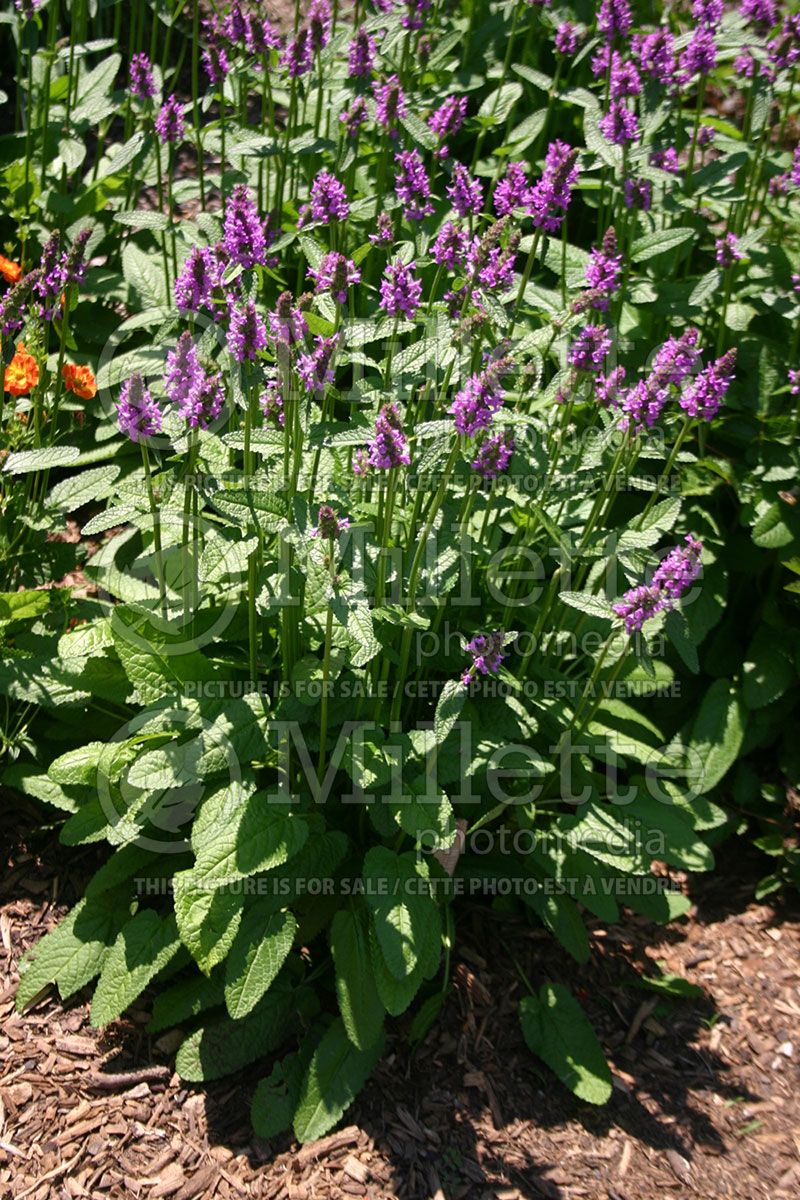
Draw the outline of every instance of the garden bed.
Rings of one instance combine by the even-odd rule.
[[[523,988],[485,908],[463,912],[451,995],[441,1020],[414,1052],[399,1032],[388,1042],[387,1055],[339,1131],[302,1149],[284,1137],[269,1143],[254,1137],[247,1112],[261,1066],[195,1090],[171,1074],[175,1038],[144,1033],[149,997],[103,1032],[90,1028],[87,993],[64,1007],[48,997],[25,1015],[14,1015],[15,965],[23,951],[54,925],[81,890],[85,863],[65,861],[54,840],[35,850],[7,822],[3,839],[12,847],[0,905],[3,957],[0,975],[4,1123],[0,1137],[0,1193],[40,1200],[65,1197],[122,1198],[264,1197],[297,1200],[348,1197],[458,1198],[601,1197],[642,1200],[658,1195],[757,1198],[795,1196],[800,1178],[797,1018],[800,1014],[800,906],[752,902],[761,862],[731,853],[715,875],[687,879],[694,906],[686,918],[665,929],[632,916],[620,927],[591,924],[591,962],[575,967],[549,936],[512,924],[504,928],[503,941],[534,984],[545,977],[568,982],[587,1008],[612,1063],[615,1094],[605,1110],[582,1105],[539,1070],[524,1046],[515,1012]],[[668,1001],[631,985],[639,976],[658,974],[655,963],[703,988],[704,998]],[[129,1073],[131,1081],[104,1086],[103,1075]]]

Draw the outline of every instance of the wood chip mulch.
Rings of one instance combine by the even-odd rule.
[[[268,1144],[254,1137],[248,1121],[249,1100],[268,1063],[201,1089],[183,1085],[171,1068],[179,1034],[148,1035],[149,999],[103,1032],[89,1027],[87,992],[64,1005],[49,997],[22,1016],[13,1011],[18,957],[72,905],[93,865],[84,851],[68,855],[51,834],[24,835],[33,825],[5,802],[0,817],[0,842],[8,848],[0,891],[0,1197],[36,1200],[142,1200],[249,1197],[290,1200],[366,1197],[370,1200],[564,1200],[580,1197],[626,1200],[684,1197],[778,1200],[800,1196],[800,907],[795,896],[758,905],[752,891],[765,860],[728,849],[716,874],[687,880],[694,905],[688,917],[665,929],[628,914],[617,927],[592,923],[592,959],[578,967],[543,932],[492,914],[486,907],[460,909],[452,991],[441,1019],[413,1051],[406,1042],[407,1024],[394,1025],[386,1058],[346,1119],[347,1125],[316,1144],[299,1147],[287,1137]],[[548,979],[569,983],[596,1027],[613,1066],[614,1094],[605,1109],[579,1103],[526,1051],[515,1010],[524,990],[515,961],[536,987]],[[658,964],[704,988],[703,1000],[668,1000],[632,985],[638,976],[658,974]]]

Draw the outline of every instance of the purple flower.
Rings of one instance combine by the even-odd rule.
[[[330,541],[337,541],[342,533],[349,528],[350,522],[347,517],[339,518],[334,509],[329,505],[322,505],[319,509],[317,526],[313,527],[310,532],[312,537]]]
[[[645,623],[660,612],[672,610],[674,604],[692,585],[698,577],[701,567],[702,543],[691,535],[687,535],[683,545],[673,548],[655,571],[650,585],[641,585],[625,592],[621,600],[611,605],[614,612],[624,620],[626,632],[632,634],[639,631]]]
[[[150,437],[160,432],[162,428],[162,416],[158,405],[144,385],[143,377],[137,372],[122,385],[119,401],[116,405],[120,430],[136,443],[143,437]]]
[[[65,283],[79,283],[84,279],[86,271],[86,247],[91,234],[91,228],[85,227],[77,235],[70,249],[62,258],[62,265]]]
[[[724,9],[723,0],[694,0],[692,7],[693,18],[700,24],[712,30],[717,28],[721,21]]]
[[[617,101],[640,94],[641,90],[641,80],[634,64],[628,59],[624,59],[619,52],[614,51],[611,57],[610,74],[610,98]]]
[[[376,82],[372,84],[376,103],[376,121],[393,136],[396,136],[396,126],[398,121],[407,115],[407,106],[405,96],[399,82],[397,75],[393,75],[383,84]]]
[[[632,21],[628,0],[602,0],[597,17],[597,28],[610,41],[617,35],[625,36],[629,32]]]
[[[277,380],[271,379],[266,382],[265,389],[259,400],[259,404],[267,422],[276,428],[283,428],[285,424],[285,416],[282,393]]]
[[[595,387],[595,396],[599,404],[608,407],[615,407],[619,404],[626,374],[625,368],[621,366],[612,370],[606,375],[597,375]]]
[[[315,338],[315,345],[312,351],[299,355],[297,363],[297,372],[306,391],[321,398],[326,386],[334,382],[334,373],[331,363],[340,338],[336,333],[327,339],[318,334]]]
[[[507,468],[514,451],[514,439],[510,432],[499,432],[488,437],[482,442],[476,455],[471,464],[472,468],[485,479],[495,478],[498,474],[502,474]]]
[[[205,72],[212,85],[219,85],[230,72],[230,63],[225,48],[212,34],[202,54],[202,60]]]
[[[352,466],[353,474],[359,477],[365,476],[369,470],[369,454],[367,448],[360,448],[353,453],[352,460]]]
[[[494,195],[494,208],[499,217],[510,213],[513,209],[527,206],[529,191],[529,184],[524,163],[519,162],[509,162],[503,178],[498,182]]]
[[[488,428],[494,415],[504,403],[504,393],[499,384],[500,378],[510,365],[507,359],[500,359],[490,363],[482,372],[471,375],[461,390],[456,394],[450,409],[457,432],[472,438],[479,430]]]
[[[151,64],[147,54],[141,52],[133,55],[130,64],[130,91],[135,98],[143,102],[154,97],[157,94]]]
[[[789,369],[788,374],[788,381],[790,385],[790,395],[800,395],[800,369]]]
[[[601,117],[598,123],[600,130],[607,141],[620,145],[636,141],[639,136],[639,129],[638,120],[635,113],[620,102],[612,101],[608,112]]]
[[[191,250],[175,281],[175,303],[182,312],[198,312],[202,307],[212,307],[214,289],[221,285],[222,267],[213,250],[194,246]]]
[[[252,267],[257,264],[264,264],[266,260],[266,241],[263,223],[259,217],[255,202],[245,184],[238,184],[234,189],[229,199],[225,214],[224,227],[224,246],[231,260],[245,267]]]
[[[433,244],[431,251],[433,259],[437,264],[445,267],[449,270],[454,270],[463,264],[468,241],[468,234],[452,222],[445,222],[441,228]]]
[[[231,0],[229,10],[220,23],[220,29],[224,37],[234,45],[245,43],[247,31],[247,27],[244,13],[238,0]]]
[[[288,73],[291,78],[298,78],[308,73],[313,65],[313,48],[309,31],[307,27],[301,27],[294,37],[290,39],[280,57],[280,63],[287,68]]]
[[[313,220],[327,223],[334,220],[346,220],[349,215],[349,207],[344,186],[333,174],[326,170],[322,170],[312,184],[310,206],[311,215]]]
[[[178,406],[180,415],[186,419],[190,427],[207,429],[210,423],[218,418],[224,403],[224,394],[219,373],[207,377],[204,373],[197,385],[187,397],[184,403]]]
[[[245,30],[244,35],[246,47],[249,53],[259,57],[266,57],[272,49],[280,48],[282,41],[280,34],[271,24],[267,17],[260,18],[256,14],[247,12],[243,17]]]
[[[777,22],[777,7],[773,0],[741,0],[741,13],[749,23],[771,29]]]
[[[705,76],[713,70],[716,64],[716,46],[713,33],[707,28],[701,27],[695,31],[690,42],[681,56],[680,63],[685,79],[690,79],[697,75]]]
[[[616,253],[617,247],[615,231],[612,226],[606,232],[600,249],[595,248],[591,250],[590,261],[586,268],[585,275],[586,280],[593,294],[589,305],[599,311],[607,311],[609,306],[608,298],[619,288],[622,263],[622,255]]]
[[[347,287],[359,283],[361,279],[361,273],[353,261],[336,252],[330,252],[324,256],[317,269],[310,268],[308,274],[315,282],[317,292],[328,291],[338,303],[343,304],[347,301]]]
[[[564,22],[557,27],[554,42],[555,48],[558,53],[565,56],[570,56],[574,55],[577,49],[579,40],[578,33],[574,26],[568,22]]]
[[[794,187],[800,188],[800,142],[794,149],[792,165],[790,171],[790,179]]]
[[[403,432],[401,417],[396,405],[390,402],[384,405],[377,414],[374,436],[368,447],[368,464],[375,469],[387,470],[411,463],[407,440]]]
[[[475,179],[463,164],[456,162],[453,166],[453,173],[452,182],[447,188],[447,194],[456,213],[461,217],[480,213],[483,205],[483,188],[479,180]]]
[[[663,560],[652,576],[651,586],[661,592],[664,597],[663,607],[671,608],[673,602],[681,597],[691,586],[699,574],[701,565],[702,543],[691,535],[686,535],[683,546],[675,546]]]
[[[189,332],[184,332],[179,338],[175,348],[167,354],[164,383],[166,393],[170,401],[178,406],[181,415],[185,415],[184,409],[188,404],[190,396],[203,379],[203,371],[192,336]]]
[[[397,316],[402,313],[408,317],[413,317],[419,306],[422,293],[422,285],[414,273],[417,263],[404,264],[399,258],[387,265],[382,279],[380,293],[380,307],[391,316]]]
[[[698,348],[699,334],[695,328],[687,328],[679,338],[670,337],[659,349],[654,356],[648,385],[655,391],[664,389],[670,386],[679,387],[692,372],[700,357],[700,352]]]
[[[737,74],[748,80],[752,78],[755,70],[755,61],[749,51],[743,51],[734,59],[734,69]]]
[[[771,40],[768,44],[768,54],[770,61],[777,70],[785,69],[794,65],[800,60],[800,13],[795,13],[787,16],[784,20],[779,36]]]
[[[665,86],[671,85],[675,77],[676,65],[673,34],[667,29],[661,28],[646,35],[636,35],[632,41],[633,53],[637,57],[641,69],[653,79]]]
[[[363,26],[357,31],[355,38],[349,43],[348,72],[350,77],[360,77],[368,75],[372,72],[376,54],[376,40]]]
[[[702,125],[698,127],[697,144],[703,150],[713,144],[716,136],[716,132],[712,126]]]
[[[340,115],[339,119],[345,126],[347,135],[352,138],[357,136],[359,128],[366,120],[368,116],[368,111],[365,99],[356,95],[349,109],[344,110]]]
[[[391,218],[387,212],[381,212],[378,217],[376,225],[376,232],[368,235],[368,240],[374,244],[386,244],[390,243],[394,240],[394,236]]]
[[[332,19],[331,9],[328,0],[311,0],[307,15],[310,42],[313,53],[319,53],[328,43],[330,38]]]
[[[430,184],[421,155],[416,149],[395,154],[395,161],[399,167],[394,189],[404,206],[403,219],[410,221],[422,220],[433,212],[433,205],[430,199]]]
[[[462,681],[465,687],[469,686],[476,674],[497,674],[504,658],[503,649],[505,638],[503,631],[494,631],[487,634],[478,634],[466,644],[465,649],[471,656],[473,661],[471,667],[462,674]]]
[[[680,165],[677,150],[673,147],[668,147],[665,149],[659,149],[653,150],[650,156],[650,163],[654,166],[671,174],[678,174],[680,171]]]
[[[715,245],[715,255],[717,263],[724,268],[732,267],[736,261],[742,260],[743,256],[739,249],[737,237],[732,233],[728,232],[723,237],[716,240]]]
[[[26,310],[33,291],[34,286],[41,273],[39,268],[23,276],[17,283],[10,288],[0,301],[0,329],[4,335],[13,334],[23,327]]]
[[[180,103],[175,95],[171,94],[162,106],[155,119],[155,128],[162,143],[176,144],[183,139],[185,131],[185,124]]]
[[[736,352],[734,347],[699,373],[679,399],[680,406],[691,416],[708,422],[716,415],[733,380]]]
[[[439,138],[441,144],[438,151],[438,157],[446,157],[450,151],[445,143],[446,138],[457,133],[460,129],[466,116],[467,96],[448,96],[442,105],[429,116],[428,125]]]
[[[417,30],[422,29],[424,22],[422,14],[430,8],[432,0],[405,0],[405,3],[407,11],[401,21],[403,28],[410,30]]]
[[[649,211],[652,200],[652,186],[650,182],[642,178],[629,178],[624,181],[623,188],[623,197],[626,207]]]
[[[52,320],[59,303],[62,292],[66,284],[66,269],[65,257],[61,252],[61,239],[57,230],[50,237],[43,247],[39,268],[33,283],[33,292],[39,300],[40,313],[44,320]]]
[[[235,359],[240,362],[255,360],[258,351],[264,349],[267,344],[267,334],[264,322],[257,310],[253,300],[246,300],[243,306],[232,307],[230,311],[230,325],[227,337],[227,347]]]
[[[569,353],[569,362],[579,370],[594,373],[600,370],[612,343],[611,335],[604,325],[591,325],[583,328],[571,345]]]
[[[531,187],[527,197],[534,225],[552,233],[559,230],[571,198],[571,189],[578,176],[577,158],[578,151],[557,140],[550,143],[547,151],[544,168],[541,179]]]

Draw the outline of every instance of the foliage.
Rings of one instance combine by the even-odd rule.
[[[19,65],[0,161],[3,213],[2,588],[4,782],[62,813],[65,847],[107,842],[112,852],[71,914],[21,963],[20,1008],[54,983],[65,998],[95,980],[91,1020],[102,1026],[152,988],[152,1029],[187,1028],[176,1066],[186,1080],[210,1080],[269,1056],[274,1064],[252,1100],[256,1131],[319,1138],[341,1117],[381,1057],[388,1020],[412,1009],[411,1038],[424,1036],[444,997],[462,896],[542,922],[578,963],[591,953],[582,910],[614,922],[622,906],[666,922],[689,904],[651,864],[708,871],[721,838],[753,827],[775,866],[760,892],[798,881],[797,782],[798,419],[800,310],[799,155],[791,147],[800,34],[796,18],[698,2],[689,14],[653,6],[509,3],[313,5],[286,33],[235,2],[206,20],[198,3],[68,6],[23,0],[0,28]],[[539,978],[519,1008],[525,1042],[583,1101],[605,1102],[611,1075],[585,1012],[562,984]]]

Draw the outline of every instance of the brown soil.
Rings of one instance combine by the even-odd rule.
[[[486,908],[461,910],[452,991],[442,1018],[414,1053],[395,1026],[386,1060],[346,1118],[347,1126],[318,1144],[299,1148],[287,1138],[268,1145],[252,1135],[247,1115],[259,1067],[204,1088],[186,1088],[171,1072],[176,1036],[153,1039],[144,1031],[148,1002],[102,1033],[89,1028],[86,995],[64,1006],[48,998],[22,1017],[13,1011],[17,958],[74,902],[91,864],[82,853],[65,854],[50,835],[26,844],[17,829],[34,817],[6,804],[0,825],[9,863],[0,892],[0,1195],[20,1199],[265,1197],[291,1200],[351,1197],[458,1200],[600,1197],[610,1200],[651,1200],[666,1196],[779,1200],[800,1194],[800,1102],[797,1025],[800,1008],[800,909],[796,897],[764,905],[752,902],[753,886],[764,863],[730,847],[716,875],[687,880],[695,904],[689,916],[665,930],[632,916],[616,928],[593,924],[593,956],[585,967],[574,966],[550,937],[504,918],[501,945],[497,920]],[[536,986],[547,978],[569,983],[590,1015],[613,1065],[615,1089],[608,1107],[599,1110],[575,1100],[524,1047],[515,1008],[523,988],[511,954]],[[640,974],[656,974],[656,961],[704,988],[704,999],[668,1001],[630,985]],[[96,1077],[138,1071],[122,1081]]]

